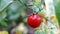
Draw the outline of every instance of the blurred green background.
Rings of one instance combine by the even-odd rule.
[[[30,4],[32,1],[29,3],[29,5],[27,5],[27,2],[26,2],[27,0],[0,0],[0,30],[3,30],[3,29],[9,30],[10,27],[12,27],[12,26],[14,27],[17,26],[20,22],[23,22],[25,24],[25,26],[27,26],[27,23],[26,20],[29,12],[27,12],[27,9],[29,9],[31,5],[32,6],[32,4]],[[54,0],[54,5],[55,5],[55,13],[56,13],[56,16],[58,20],[59,26],[60,26],[60,0]],[[42,4],[43,0],[41,2],[39,2],[40,3],[40,5]],[[30,9],[32,14],[32,9]],[[38,5],[38,7],[41,7]],[[36,6],[35,8],[37,8]],[[36,10],[37,11],[37,9]],[[28,0],[29,1],[29,0]]]

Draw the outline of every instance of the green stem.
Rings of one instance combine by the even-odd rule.
[[[22,5],[27,6],[26,3],[21,2],[21,0],[18,0]]]

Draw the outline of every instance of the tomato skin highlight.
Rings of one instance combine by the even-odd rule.
[[[33,14],[29,16],[28,17],[27,21],[29,26],[33,28],[39,27],[41,25],[42,19],[38,14]]]

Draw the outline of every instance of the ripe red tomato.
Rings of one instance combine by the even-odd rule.
[[[33,14],[29,16],[28,17],[27,21],[29,26],[33,28],[35,28],[39,26],[40,26],[41,22],[42,22],[42,18],[37,14]]]

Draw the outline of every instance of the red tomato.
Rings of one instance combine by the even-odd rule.
[[[39,26],[40,26],[41,22],[42,22],[42,18],[37,14],[33,14],[29,16],[28,17],[27,21],[29,26],[33,28],[35,28]]]

